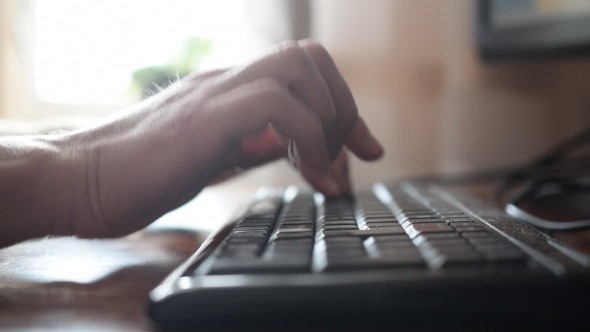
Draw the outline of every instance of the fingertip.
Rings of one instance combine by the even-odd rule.
[[[340,187],[335,179],[330,176],[328,176],[321,187],[320,190],[326,197],[336,197],[342,194],[341,193]]]
[[[384,152],[384,149],[380,142],[372,135],[371,135],[369,140],[369,144],[367,146],[367,158],[364,158],[364,160],[374,160],[378,159],[383,156]]]
[[[296,143],[292,140],[290,140],[289,145],[289,161],[296,169],[300,169],[304,167],[308,168],[318,174],[325,177],[329,177],[330,167],[330,163],[327,154],[326,150],[321,151],[321,147],[319,153],[302,158],[300,152]]]
[[[359,158],[366,161],[375,160],[381,157],[384,153],[384,149],[378,140],[373,136],[362,118],[358,117],[346,141],[346,146]]]

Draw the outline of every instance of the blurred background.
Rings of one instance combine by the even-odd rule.
[[[258,52],[265,47],[286,39],[315,38],[327,47],[353,91],[360,111],[387,150],[384,159],[367,165],[352,158],[352,177],[357,185],[369,184],[373,181],[434,174],[459,174],[521,165],[544,152],[547,148],[590,125],[590,61],[582,59],[546,60],[486,63],[479,59],[475,46],[475,1],[467,0],[165,0],[88,1],[72,0],[0,0],[0,116],[5,120],[0,129],[6,133],[42,132],[51,128],[67,130],[121,109],[156,91],[157,87],[191,71],[231,65]],[[246,186],[302,184],[301,178],[284,162],[277,162],[232,180]],[[558,0],[541,0],[548,6]]]

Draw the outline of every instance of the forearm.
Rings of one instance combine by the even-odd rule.
[[[71,235],[72,231],[69,226],[72,220],[72,203],[74,194],[71,183],[83,170],[77,169],[72,161],[74,157],[64,141],[53,136],[22,136],[18,137],[0,137],[0,210],[2,214],[0,226],[0,247],[10,245],[24,240],[42,237],[50,235]]]

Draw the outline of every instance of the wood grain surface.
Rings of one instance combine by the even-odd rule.
[[[110,240],[85,240],[70,238],[48,239],[19,244],[0,251],[0,329],[16,329],[26,331],[53,329],[57,331],[152,331],[151,326],[144,314],[148,293],[173,269],[197,249],[203,238],[201,234],[185,231],[158,230],[141,232],[125,238]]]

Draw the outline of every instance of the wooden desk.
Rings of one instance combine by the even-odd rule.
[[[144,313],[150,291],[173,269],[195,252],[210,230],[222,225],[237,210],[250,200],[256,188],[233,188],[225,186],[206,190],[195,200],[179,210],[167,215],[150,227],[124,238],[108,240],[84,240],[73,238],[56,238],[27,242],[0,250],[0,330],[11,329],[22,331],[54,330],[59,331],[154,331]]]
[[[206,234],[195,230],[163,227],[153,227],[121,239],[107,240],[82,240],[70,238],[49,239],[21,244],[0,250],[0,329],[9,328],[25,331],[37,331],[47,329],[59,331],[153,331],[144,314],[148,293],[174,268],[196,250]],[[239,204],[247,201],[251,197],[252,191],[237,192],[229,190],[205,192],[194,204],[198,213],[193,214],[195,219],[199,215],[212,217],[219,223],[224,214],[207,214],[207,208],[219,208],[208,203],[207,199],[212,198],[222,202],[225,214]],[[558,238],[571,243],[577,248],[590,253],[590,230],[580,232],[558,234]],[[470,186],[471,190],[481,196],[489,194],[489,186]]]

